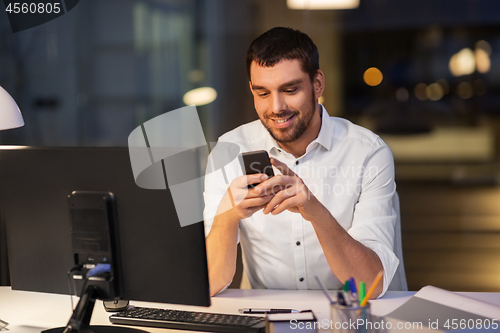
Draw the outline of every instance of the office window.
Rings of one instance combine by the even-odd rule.
[[[159,114],[184,106],[182,99],[183,94],[204,82],[205,63],[199,60],[201,40],[196,23],[198,1],[111,0],[83,1],[73,10],[53,21],[15,34],[11,32],[6,15],[0,17],[0,59],[3,64],[0,69],[0,85],[7,89],[19,104],[25,118],[26,126],[20,129],[0,134],[1,143],[33,145],[64,146],[126,145],[128,134],[141,123]]]

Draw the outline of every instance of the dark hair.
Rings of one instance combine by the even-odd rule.
[[[248,78],[251,79],[250,74],[250,68],[253,61],[256,61],[258,65],[266,67],[271,67],[284,59],[290,60],[295,59],[299,59],[303,71],[309,74],[311,81],[313,80],[319,68],[319,54],[316,46],[308,35],[300,31],[284,27],[276,27],[259,36],[252,42],[247,51],[246,60],[246,65]]]

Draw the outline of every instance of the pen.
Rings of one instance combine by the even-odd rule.
[[[361,281],[363,282],[360,282],[359,300],[360,304],[361,303],[365,296],[366,292],[366,286],[365,282]]]
[[[299,311],[298,310],[288,309],[276,309],[258,308],[241,308],[243,309],[239,309],[239,313],[248,314],[257,314],[276,313],[299,313]]]
[[[357,290],[354,278],[352,277],[347,281],[349,281],[350,291],[353,293],[357,293]]]
[[[334,304],[335,303],[331,298],[328,293],[326,289],[322,283],[316,275],[315,278],[323,292],[327,298],[329,300],[330,304]]]
[[[382,278],[383,274],[383,271],[380,271],[371,285],[368,291],[365,296],[360,305],[361,307],[365,306],[375,289],[380,282]]]
[[[349,280],[350,292],[351,302],[354,303],[359,303],[357,290],[355,281],[353,277],[352,276]]]
[[[350,292],[342,292],[343,294],[344,299],[347,306],[351,306],[353,302],[352,296]]]
[[[8,323],[0,319],[0,330],[1,330],[8,326]]]
[[[346,280],[345,284],[344,285],[342,290],[345,292],[349,292],[350,288],[349,284],[349,280]]]
[[[338,303],[342,306],[346,306],[348,305],[344,296],[344,292],[340,291],[337,294],[337,303]]]

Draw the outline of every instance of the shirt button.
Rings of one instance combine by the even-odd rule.
[[[279,149],[278,150],[281,154],[281,149]]]
[[[299,242],[298,240],[296,243],[297,246],[300,246],[301,244],[300,240]]]
[[[298,159],[295,163],[297,166],[299,163]]]
[[[301,282],[305,281],[303,280],[305,279],[301,277],[299,280]]]

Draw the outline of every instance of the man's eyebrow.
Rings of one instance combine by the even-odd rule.
[[[280,85],[280,89],[281,89],[287,88],[301,83],[304,81],[301,79],[297,79]],[[265,87],[252,84],[252,86],[251,84],[252,90],[262,90],[266,89]]]
[[[295,79],[297,80],[293,80],[289,82],[285,83],[280,86],[281,89],[286,88],[293,86],[294,86],[303,82],[303,80],[301,79]]]
[[[251,86],[252,90],[261,90],[266,89],[262,86],[260,86],[254,85],[252,82]]]

